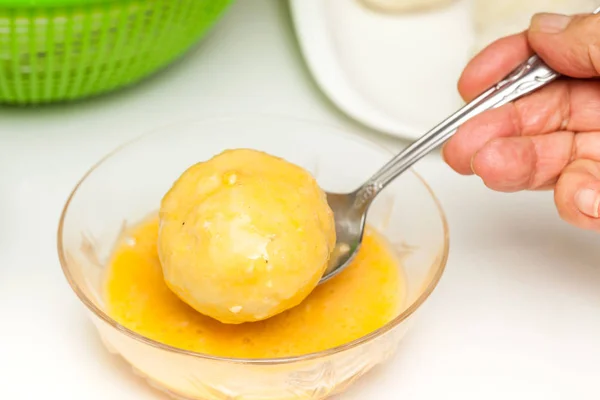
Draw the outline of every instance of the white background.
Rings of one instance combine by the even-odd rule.
[[[31,109],[0,108],[0,398],[10,400],[29,400],[50,398],[98,400],[165,399],[132,376],[120,360],[104,352],[83,309],[63,278],[56,255],[55,234],[60,210],[74,184],[92,163],[122,142],[156,127],[216,113],[269,112],[337,123],[398,150],[405,143],[371,133],[346,119],[317,91],[299,55],[285,2],[273,0],[239,0],[212,35],[179,63],[135,88],[67,107]],[[359,382],[342,400],[451,399],[600,399],[600,336],[600,237],[569,227],[557,218],[550,193],[499,194],[488,191],[477,178],[458,177],[435,154],[415,168],[429,181],[441,200],[450,220],[451,253],[446,274],[393,359]]]

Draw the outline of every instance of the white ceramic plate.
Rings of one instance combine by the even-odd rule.
[[[301,49],[308,65],[317,83],[329,98],[343,111],[356,120],[376,130],[403,138],[415,139],[461,105],[461,101],[456,89],[456,82],[469,56],[473,39],[470,0],[459,0],[448,6],[428,12],[396,15],[377,13],[362,6],[358,0],[290,0],[291,12]]]

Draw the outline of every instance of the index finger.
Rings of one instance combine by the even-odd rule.
[[[494,42],[484,49],[469,62],[465,68],[458,82],[458,89],[460,94],[465,101],[470,101],[508,75],[514,69],[534,53],[529,46],[526,31],[512,36],[505,37]]]

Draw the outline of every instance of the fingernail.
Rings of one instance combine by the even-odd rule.
[[[529,30],[544,33],[553,34],[563,32],[568,25],[571,21],[572,17],[565,15],[560,14],[544,13],[540,13],[533,16]]]
[[[575,203],[580,212],[594,218],[600,218],[600,192],[590,189],[582,189],[576,194],[575,199]]]
[[[472,173],[476,175],[475,169],[474,166],[474,162],[476,154],[474,155],[473,156],[470,161],[470,168]]]

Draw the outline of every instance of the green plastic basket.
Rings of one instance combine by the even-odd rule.
[[[233,0],[0,0],[0,102],[7,104],[37,104],[78,99],[110,91],[136,82],[171,62],[199,40],[224,12]]]

